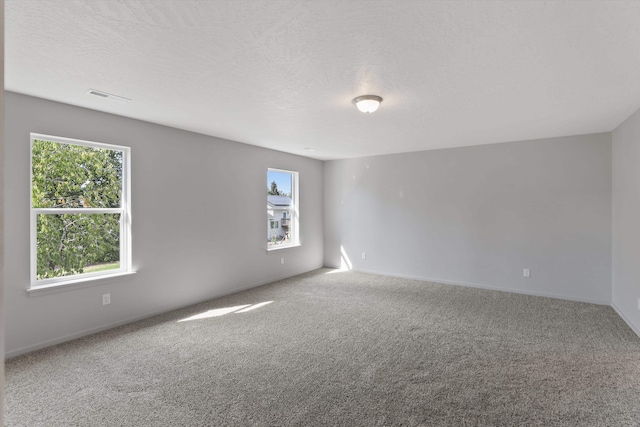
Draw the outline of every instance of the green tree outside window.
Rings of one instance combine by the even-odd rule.
[[[117,213],[82,213],[82,209],[99,208],[121,208],[122,190],[123,152],[81,145],[67,144],[37,139],[32,142],[32,208],[49,209],[45,212],[37,211],[36,228],[37,250],[37,280],[109,269],[118,269],[120,264],[120,228],[121,215]],[[76,208],[79,213],[56,213],[51,209]]]

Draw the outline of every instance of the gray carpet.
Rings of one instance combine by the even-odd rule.
[[[640,340],[610,307],[350,272],[330,274],[324,269],[193,306],[9,360],[6,366],[6,422],[8,426],[304,426],[334,425],[357,426],[520,426],[621,426],[640,425]],[[269,302],[273,302],[241,313],[210,310]],[[208,317],[178,322],[200,313],[208,313]]]

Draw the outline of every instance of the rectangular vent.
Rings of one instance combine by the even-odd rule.
[[[108,94],[103,93],[91,90],[90,89],[89,94],[105,98],[108,98]]]
[[[91,89],[90,89],[85,92],[85,93],[91,95],[123,103],[127,103],[131,101],[131,99],[115,95],[100,91]]]

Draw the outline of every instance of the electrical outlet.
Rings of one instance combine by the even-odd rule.
[[[523,276],[526,277],[530,277],[530,269],[526,268],[524,269],[523,270]]]
[[[640,298],[638,298],[637,302],[638,310],[640,310]]]
[[[102,305],[108,305],[111,303],[110,294],[111,293],[107,293],[102,295]]]
[[[364,261],[366,258],[366,253],[364,252],[362,252],[361,257]]]
[[[282,266],[285,262],[285,261],[284,257],[281,257],[280,263]]]

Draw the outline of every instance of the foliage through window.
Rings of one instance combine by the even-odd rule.
[[[267,176],[267,245],[268,249],[275,249],[299,244],[298,231],[298,173],[296,172],[274,169],[268,169]]]
[[[31,134],[31,253],[32,287],[54,283],[59,283],[76,278],[98,276],[130,270],[130,253],[129,176],[129,148],[98,143]]]

